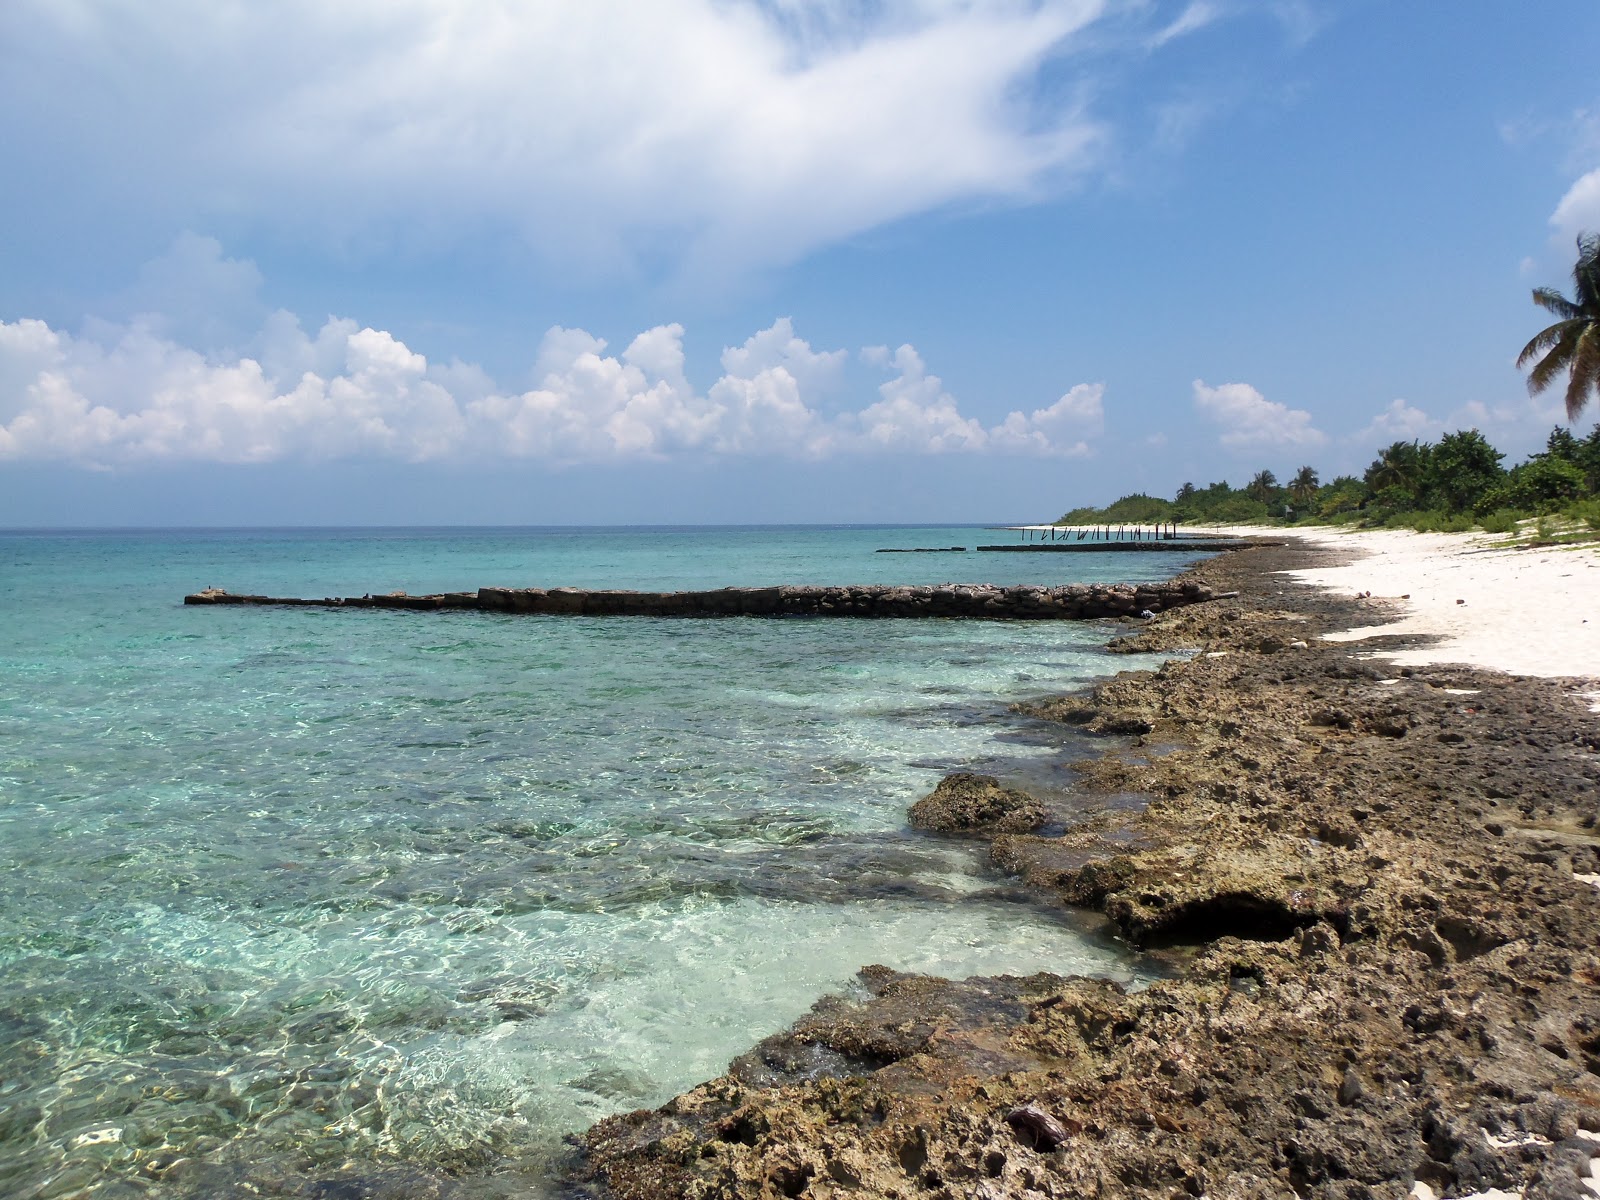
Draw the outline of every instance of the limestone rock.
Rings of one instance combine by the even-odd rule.
[[[912,806],[908,813],[909,822],[914,827],[949,833],[983,832],[988,833],[1020,833],[1032,831],[1049,822],[1050,813],[1041,803],[1027,793],[1002,786],[995,777],[963,772],[947,775],[932,793]]]

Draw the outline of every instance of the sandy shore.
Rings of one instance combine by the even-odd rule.
[[[1573,677],[1589,682],[1600,680],[1600,613],[1593,605],[1600,583],[1600,552],[1591,546],[1507,550],[1504,538],[1485,534],[1427,534],[1408,531],[1347,531],[1334,528],[1295,529],[1292,535],[1315,545],[1359,551],[1360,557],[1352,565],[1286,572],[1295,579],[1354,595],[1370,593],[1374,600],[1392,600],[1402,607],[1398,621],[1375,611],[1373,624],[1328,635],[1334,640],[1361,641],[1375,636],[1426,635],[1441,639],[1432,646],[1383,652],[1400,665],[1455,662],[1537,677]]]

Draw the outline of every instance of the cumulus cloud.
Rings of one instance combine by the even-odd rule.
[[[1477,428],[1497,447],[1515,456],[1541,448],[1552,426],[1567,424],[1563,398],[1558,394],[1547,393],[1538,397],[1519,396],[1501,401],[1471,401],[1453,410],[1436,428],[1437,432]]]
[[[1001,424],[990,431],[991,444],[998,449],[1062,456],[1083,456],[1091,452],[1087,438],[1100,434],[1104,429],[1103,384],[1078,384],[1051,405],[1026,415],[1019,411],[1012,411]]]
[[[1398,441],[1408,441],[1433,436],[1441,430],[1440,423],[1402,398],[1396,398],[1365,427],[1350,439],[1361,444],[1386,445]]]
[[[1226,448],[1237,450],[1319,446],[1326,441],[1326,435],[1313,426],[1311,414],[1265,398],[1256,388],[1244,383],[1229,383],[1212,387],[1197,379],[1193,383],[1194,404],[1200,412],[1221,427],[1220,442]]]
[[[1550,224],[1562,233],[1574,237],[1581,233],[1600,231],[1600,169],[1594,169],[1581,177],[1567,190],[1550,219]]]
[[[596,264],[683,250],[697,261],[733,267],[782,263],[846,235],[955,201],[1032,196],[1046,182],[1091,168],[1104,131],[1079,108],[1080,89],[1033,87],[1042,69],[1066,62],[1082,73],[1083,32],[1104,14],[1107,0],[893,0],[869,4],[803,3],[793,0],[580,0],[472,6],[453,0],[286,0],[263,6],[192,0],[133,6],[115,0],[12,0],[0,9],[0,121],[14,166],[88,164],[67,190],[117,179],[119,203],[196,218],[219,211],[302,229],[315,222],[344,248],[397,236],[444,241],[489,227],[514,229],[549,254]]]
[[[826,415],[818,398],[836,385],[846,352],[814,350],[785,317],[722,354],[723,375],[703,393],[686,378],[683,326],[669,323],[640,332],[619,354],[585,330],[556,327],[546,334],[537,354],[538,385],[524,392],[506,391],[473,363],[432,363],[390,333],[334,317],[310,334],[291,313],[270,316],[247,354],[206,355],[170,340],[152,323],[131,322],[104,339],[66,334],[34,319],[0,324],[0,459],[63,461],[91,467],[178,461],[257,463],[288,459],[373,458],[407,461],[526,459],[561,462],[663,458],[683,454],[819,457],[840,453],[995,453],[1041,455],[1083,454],[1103,426],[1102,385],[1078,385],[1047,408],[1010,414],[992,429],[964,413],[912,346],[868,350],[863,358],[893,374],[861,410]]]
[[[927,453],[984,449],[989,437],[980,422],[962,416],[953,397],[944,391],[940,377],[928,374],[920,356],[911,345],[902,345],[891,354],[886,347],[873,347],[862,353],[865,361],[898,373],[879,388],[880,400],[864,409],[857,418],[863,438],[870,444],[881,449]]]
[[[1498,402],[1470,401],[1455,408],[1442,417],[1436,417],[1402,399],[1394,399],[1367,425],[1344,440],[1355,446],[1377,448],[1398,441],[1434,441],[1449,431],[1477,429],[1498,447],[1515,456],[1534,450],[1542,444],[1552,426],[1565,423],[1564,404],[1560,397],[1547,394],[1541,397],[1519,396]]]

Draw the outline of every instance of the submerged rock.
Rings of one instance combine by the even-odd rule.
[[[913,827],[948,833],[1021,833],[1038,829],[1049,821],[1050,813],[1040,802],[1025,792],[1005,787],[995,777],[963,772],[947,775],[931,794],[911,806],[907,818]]]

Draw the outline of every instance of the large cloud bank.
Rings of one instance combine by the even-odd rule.
[[[594,267],[678,258],[728,270],[791,261],[839,238],[948,203],[1026,198],[1091,166],[1104,131],[1082,111],[1079,87],[1035,86],[1043,72],[1089,50],[1084,31],[1104,16],[1105,0],[551,0],[535,3],[469,4],[456,0],[282,0],[177,0],[131,5],[119,0],[10,0],[0,7],[0,125],[16,177],[49,168],[61,191],[102,193],[114,178],[119,209],[145,206],[192,222],[216,213],[315,229],[346,250],[472,237],[486,226],[516,230],[542,251]]]
[[[849,356],[843,351],[816,351],[783,318],[722,354],[722,375],[702,393],[686,379],[682,326],[664,325],[639,333],[619,355],[584,330],[554,328],[545,335],[536,367],[540,385],[522,393],[499,388],[481,369],[460,363],[432,364],[390,333],[334,318],[309,335],[294,316],[280,312],[270,319],[248,354],[218,360],[178,344],[140,322],[101,338],[74,337],[35,319],[0,324],[0,460],[45,460],[94,467],[167,462],[259,463],[293,459],[374,458],[414,462],[534,459],[555,462],[598,462],[695,454],[816,458],[859,453],[1080,455],[1103,426],[1102,386],[1078,385],[1046,408],[1012,412],[992,428],[966,415],[912,347],[868,349],[861,356],[889,376],[866,407],[830,413],[822,404]]]

